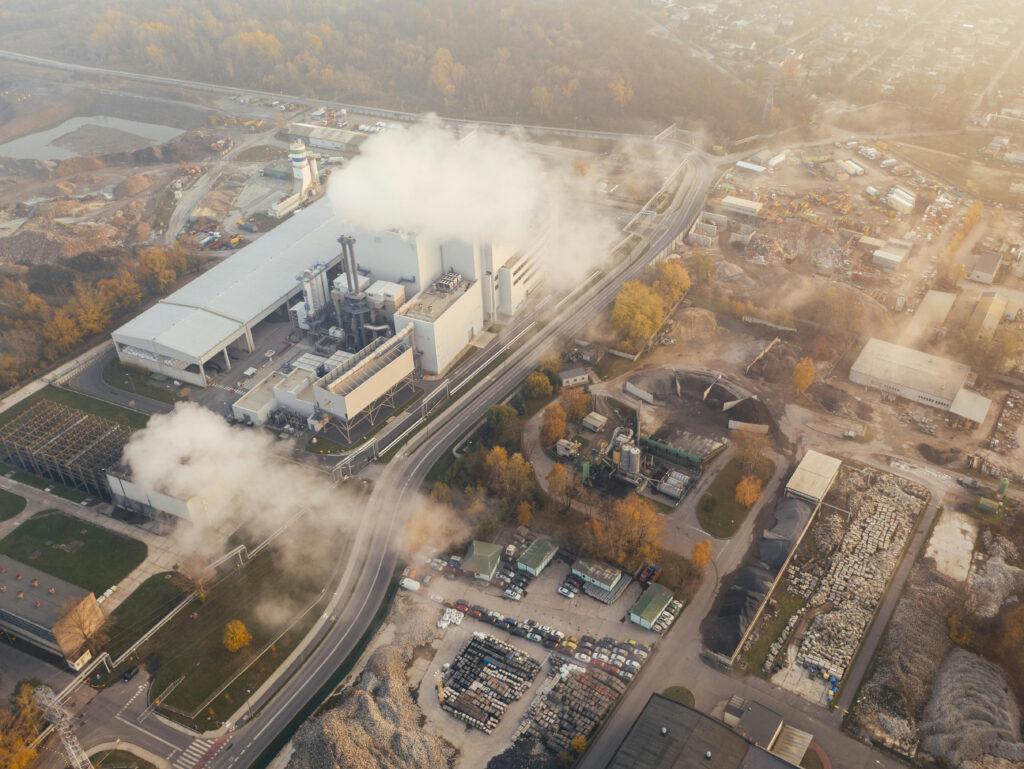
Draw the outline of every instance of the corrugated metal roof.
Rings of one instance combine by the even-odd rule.
[[[953,400],[949,410],[953,414],[980,424],[984,423],[991,405],[991,400],[985,397],[966,389],[961,389]]]
[[[857,374],[908,388],[951,402],[969,376],[970,368],[963,364],[872,337],[867,343],[851,368],[851,375]]]
[[[528,567],[538,573],[554,555],[557,551],[557,546],[549,539],[545,537],[540,537],[534,541],[518,559],[518,564]]]
[[[671,590],[657,583],[651,583],[646,589],[630,610],[630,614],[642,618],[650,624],[654,623],[672,600],[673,596]]]
[[[786,487],[786,491],[817,500],[823,499],[841,466],[841,460],[810,449],[805,455],[791,477]]]

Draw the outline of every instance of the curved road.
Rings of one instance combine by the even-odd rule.
[[[418,433],[384,469],[365,505],[359,527],[345,551],[356,554],[343,563],[329,605],[295,656],[280,671],[276,682],[255,693],[247,707],[242,708],[237,722],[214,734],[197,735],[154,715],[138,723],[148,697],[143,683],[116,684],[100,693],[84,688],[73,695],[69,708],[76,715],[76,733],[87,748],[118,740],[138,746],[177,769],[233,769],[250,766],[312,700],[357,645],[384,598],[401,554],[395,545],[428,470],[460,435],[481,418],[485,410],[512,390],[535,366],[555,335],[546,333],[537,344],[524,344]],[[639,277],[649,262],[689,228],[701,208],[715,171],[711,159],[690,149],[676,208],[650,220],[644,230],[650,246],[642,256],[610,268],[599,282],[562,307],[548,327],[567,337],[579,333],[615,296],[623,282]],[[53,751],[43,751],[38,766],[61,767],[61,758]]]

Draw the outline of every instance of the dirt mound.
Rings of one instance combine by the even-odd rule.
[[[104,167],[104,163],[99,158],[93,157],[75,157],[59,161],[54,170],[53,175],[58,177],[71,176],[93,170],[97,170]]]
[[[1024,744],[1021,740],[1020,714],[1005,675],[1000,668],[969,652],[955,647],[946,657],[934,681],[933,691],[921,727],[923,749],[959,769],[994,769],[998,767],[1018,767],[1024,764]]]
[[[962,454],[958,449],[952,448],[942,449],[926,443],[920,443],[917,448],[922,457],[927,461],[934,464],[943,465],[947,465],[960,461]]]
[[[121,232],[115,227],[103,224],[67,224],[40,217],[27,220],[12,236],[0,239],[0,261],[34,264],[52,263],[84,252],[100,250],[121,239]]]
[[[456,752],[449,743],[420,729],[421,712],[413,699],[406,671],[417,645],[437,635],[430,622],[437,615],[424,610],[431,607],[410,607],[391,620],[408,635],[392,645],[380,648],[371,655],[357,682],[344,694],[340,705],[300,727],[293,740],[295,751],[288,764],[288,769],[446,769]]]
[[[746,373],[752,377],[757,377],[770,382],[782,383],[791,381],[794,367],[802,356],[800,348],[794,344],[780,341],[775,343],[755,361],[751,365]]]
[[[128,177],[115,187],[114,194],[116,198],[121,198],[136,195],[150,188],[153,184],[155,180],[151,175],[145,174],[136,174]]]
[[[677,314],[677,326],[675,332],[676,336],[685,341],[698,342],[709,340],[714,334],[717,329],[717,323],[714,314],[710,311],[698,308],[687,308]]]
[[[931,691],[931,683],[942,659],[950,648],[946,618],[953,609],[957,600],[957,592],[952,582],[927,566],[918,565],[914,568],[880,648],[874,670],[862,689],[855,715],[859,726],[888,747],[906,756],[914,756],[919,741],[918,724]]]
[[[19,159],[3,157],[0,160],[0,177],[21,177],[33,179],[45,179],[51,177],[52,165],[43,161],[27,159]]]

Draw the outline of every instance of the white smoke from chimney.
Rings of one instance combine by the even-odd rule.
[[[206,558],[221,554],[227,535],[241,526],[260,540],[308,510],[311,520],[343,521],[351,512],[349,499],[339,493],[325,476],[287,460],[287,451],[294,447],[290,442],[278,443],[269,432],[233,428],[220,417],[197,404],[181,403],[170,414],[153,416],[145,429],[134,434],[124,449],[123,460],[131,467],[132,480],[143,489],[160,492],[182,500],[193,500],[201,511],[194,524],[177,527],[182,552]]]
[[[347,223],[369,230],[397,230],[439,241],[455,239],[467,242],[489,242],[510,250],[528,250],[548,223],[555,225],[539,255],[546,265],[550,282],[568,286],[581,277],[591,266],[602,261],[619,235],[613,223],[596,209],[597,185],[593,179],[580,178],[552,171],[520,142],[505,136],[476,131],[460,140],[434,120],[408,127],[395,127],[367,139],[360,148],[360,154],[330,178],[329,195],[336,214]]]

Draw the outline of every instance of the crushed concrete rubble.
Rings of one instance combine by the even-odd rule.
[[[306,722],[298,731],[293,740],[294,750],[286,769],[447,769],[457,753],[444,739],[429,734],[420,728],[422,713],[411,696],[407,670],[415,648],[437,638],[435,623],[436,613],[426,606],[413,607],[405,606],[393,621],[402,634],[394,643],[377,649],[371,656],[355,684],[345,692],[340,705]]]
[[[893,475],[870,470],[858,470],[844,466],[829,499],[829,504],[852,514],[839,543],[832,549],[819,551],[819,556],[802,565],[791,564],[788,570],[790,584],[802,586],[808,607],[830,607],[812,619],[798,646],[796,663],[813,670],[817,669],[839,679],[844,676],[902,555],[916,519],[923,512],[928,494],[923,487]],[[835,541],[835,516],[829,516],[823,524],[831,531],[823,536],[812,535],[814,542],[824,544]],[[808,572],[816,581],[802,576],[802,572]]]
[[[1021,734],[1020,714],[1009,683],[1001,669],[973,653],[957,648],[948,653],[934,681],[933,692],[921,724],[922,749],[958,769],[1009,769],[1024,765],[1024,745]]]

